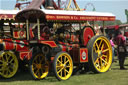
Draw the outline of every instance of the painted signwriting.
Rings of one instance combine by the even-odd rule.
[[[105,21],[114,21],[115,19],[115,17],[111,17],[101,16],[83,16],[69,15],[46,15],[46,19],[49,20],[79,20],[84,21],[85,20],[96,21],[100,20]]]
[[[0,14],[0,19],[14,19],[15,17],[15,15],[11,14]]]

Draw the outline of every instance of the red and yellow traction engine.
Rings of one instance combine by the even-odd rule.
[[[19,60],[26,61],[29,66],[32,77],[36,79],[43,79],[47,76],[49,72],[53,71],[55,75],[58,80],[65,80],[69,79],[72,74],[74,69],[81,68],[88,70],[88,69],[96,73],[100,73],[107,72],[109,69],[112,63],[112,50],[111,45],[109,41],[105,36],[101,35],[95,35],[95,33],[94,28],[85,24],[88,21],[113,21],[115,20],[115,16],[113,14],[109,13],[94,12],[78,11],[55,10],[40,9],[33,7],[29,7],[25,9],[16,14],[15,20],[21,23],[25,23],[24,29],[24,33],[23,31],[14,31],[13,36],[15,37],[19,37],[21,38],[5,39],[0,39],[0,70],[0,74],[2,77],[9,78],[15,75],[18,69],[19,65]]]

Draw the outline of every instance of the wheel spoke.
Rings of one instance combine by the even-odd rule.
[[[6,75],[7,77],[8,70],[6,69],[3,71],[4,75]]]
[[[96,67],[100,69],[99,61],[96,65]]]
[[[61,72],[62,72],[63,68],[61,68],[57,73],[57,74]]]
[[[11,74],[11,72],[8,68],[8,73]]]
[[[101,52],[102,50],[103,52],[104,44],[102,44],[101,48]]]
[[[62,71],[61,71],[61,76],[62,76]],[[62,69],[63,70],[63,69]],[[60,73],[60,72],[59,73]]]
[[[17,68],[16,67],[15,63],[11,63],[9,67],[13,69]]]
[[[96,46],[92,47],[94,48],[95,53],[97,53]]]
[[[36,67],[36,63],[32,63],[32,66],[35,67]]]
[[[95,66],[100,69],[100,61],[98,57],[97,59],[94,63]]]
[[[41,77],[40,68],[38,72],[38,77],[40,78]]]
[[[102,59],[100,57],[100,66],[102,69]]]
[[[66,78],[66,69],[64,69],[64,74]]]
[[[8,54],[5,54],[5,60],[8,61]]]
[[[6,57],[6,58],[8,62],[11,56],[12,58],[12,55],[11,54],[7,54]],[[7,55],[8,55],[8,56],[7,57]]]
[[[36,56],[33,61],[34,63],[38,63],[38,60]]]
[[[66,61],[66,55],[64,58],[64,64]]]
[[[61,64],[63,63],[59,60],[56,61],[59,62]]]
[[[2,61],[5,61],[6,63],[6,59],[2,56]]]
[[[43,55],[40,61],[41,64],[43,61],[46,61],[44,56]]]
[[[68,65],[70,66],[66,66],[66,68],[70,68],[72,66]]]
[[[41,61],[41,56],[39,54],[38,59],[38,63],[42,62]]]
[[[102,58],[104,56],[106,59],[107,57],[107,55],[103,55],[102,54]]]
[[[13,63],[11,62],[14,61],[14,58],[12,58],[9,62],[9,63]]]
[[[101,40],[99,46],[100,47],[102,43],[103,40]]]
[[[61,65],[57,65],[56,68],[61,68],[62,66]]]
[[[46,68],[41,68],[43,74],[44,72],[45,74]]]
[[[39,64],[38,59],[36,59],[35,62],[36,63],[38,64],[38,62]]]
[[[99,51],[99,47],[96,41],[96,46]]]
[[[65,72],[69,73],[69,72],[66,68],[65,70],[64,68]]]
[[[98,57],[94,63],[95,65],[98,61],[99,64],[99,59]]]
[[[39,71],[39,70],[38,68],[37,71],[35,73],[36,75]]]
[[[66,64],[70,61],[68,59],[64,64]]]
[[[61,57],[61,62],[63,65],[62,55]]]
[[[108,64],[108,62],[101,58],[102,61],[106,64]]]
[[[102,51],[103,53],[110,50],[109,49],[108,47],[107,49],[106,49]]]

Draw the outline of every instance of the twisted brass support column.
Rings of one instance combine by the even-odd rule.
[[[39,19],[37,19],[37,23],[38,29],[38,40],[40,40],[40,23]]]

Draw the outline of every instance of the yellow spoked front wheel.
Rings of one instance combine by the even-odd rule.
[[[30,62],[30,70],[32,75],[34,79],[43,79],[48,75],[49,71],[49,62],[48,62],[43,54],[44,53],[37,53],[37,54],[33,56]]]
[[[9,78],[13,77],[16,73],[18,69],[19,63],[18,65],[18,60],[14,53],[13,53],[9,51],[5,52],[3,52],[0,56],[0,75],[5,78]]]
[[[67,53],[65,52],[59,52],[55,57],[54,61],[53,62],[53,66],[56,78],[59,80],[65,80],[69,79],[72,74],[73,70],[73,64],[71,56]]]
[[[88,48],[89,61],[90,67],[92,70],[93,71],[97,73],[100,73],[108,71],[112,63],[112,50],[111,45],[108,39],[104,36],[100,36],[102,35],[98,36],[94,36],[89,42],[87,46]]]

